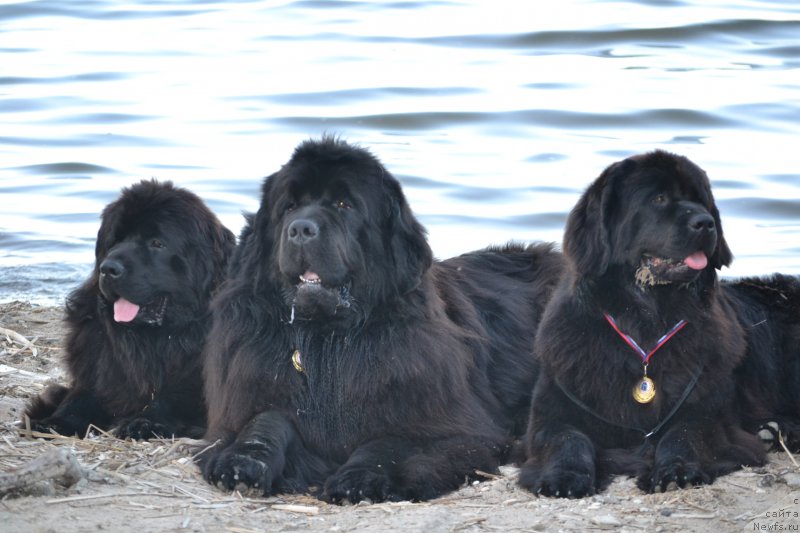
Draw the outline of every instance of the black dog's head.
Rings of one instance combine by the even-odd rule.
[[[733,258],[724,238],[719,214],[706,173],[687,158],[659,150],[646,154],[634,156],[611,165],[590,185],[568,217],[564,240],[564,252],[580,277],[600,277],[613,265],[631,273],[642,287],[672,283],[690,283],[703,272],[729,265]]]
[[[105,304],[116,323],[158,326],[165,324],[178,325],[198,318],[205,312],[212,292],[223,279],[227,261],[235,243],[235,238],[197,196],[187,190],[174,187],[171,182],[160,183],[153,181],[144,181],[123,190],[121,196],[104,209],[96,243],[94,280]]]
[[[265,273],[271,284],[282,292],[286,304],[299,320],[318,320],[330,325],[349,325],[376,307],[389,303],[417,287],[432,262],[432,253],[427,243],[424,229],[412,214],[398,182],[369,151],[330,137],[325,137],[318,141],[306,141],[297,147],[291,159],[282,169],[265,180],[261,206],[243,240],[242,261],[259,262],[257,279]]]

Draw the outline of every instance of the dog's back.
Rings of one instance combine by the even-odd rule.
[[[444,298],[460,296],[466,299],[467,305],[447,305],[452,320],[469,331],[480,334],[484,341],[489,388],[499,403],[500,416],[508,416],[512,433],[518,437],[524,433],[529,411],[531,393],[539,370],[533,356],[533,347],[537,327],[545,306],[563,271],[562,256],[549,244],[508,244],[504,246],[490,247],[445,260],[436,265],[438,285]],[[463,313],[464,308],[474,310],[471,316],[452,316],[454,308]]]
[[[800,383],[800,278],[779,274],[763,277],[750,277],[722,283],[724,293],[735,302],[740,323],[747,333],[748,351],[746,359],[736,372],[738,405],[745,427],[751,431],[759,432],[762,437],[777,445],[777,430],[783,433],[787,444],[794,450],[800,450],[800,397],[797,393]]]

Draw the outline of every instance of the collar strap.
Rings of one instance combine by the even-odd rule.
[[[563,387],[557,378],[554,379],[556,385],[572,402],[589,414],[601,421],[611,425],[625,429],[636,431],[643,434],[645,440],[653,436],[659,432],[676,413],[686,400],[691,393],[698,381],[702,372],[702,367],[693,377],[678,400],[673,406],[667,415],[655,427],[648,431],[639,427],[622,424],[612,421],[593,410],[571,393],[567,388]]]

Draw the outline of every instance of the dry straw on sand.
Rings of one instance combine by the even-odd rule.
[[[407,502],[330,506],[308,495],[261,496],[255,493],[223,492],[203,481],[191,457],[207,443],[186,439],[155,440],[147,442],[123,441],[99,430],[85,440],[32,432],[18,424],[24,403],[52,380],[63,381],[58,365],[63,336],[60,310],[16,302],[0,305],[0,468],[0,528],[3,532],[24,531],[54,532],[59,531],[225,531],[235,533],[253,533],[269,531],[572,531],[599,530],[671,532],[702,531],[753,531],[754,524],[767,523],[767,511],[776,507],[800,512],[793,498],[800,498],[800,471],[794,457],[786,451],[770,454],[770,464],[763,468],[748,468],[717,480],[713,485],[659,494],[643,494],[630,479],[617,479],[605,493],[579,500],[538,498],[515,485],[517,469],[509,466],[486,482],[468,485],[456,492],[428,503]]]

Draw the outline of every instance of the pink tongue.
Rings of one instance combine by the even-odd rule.
[[[135,318],[139,310],[140,306],[126,300],[123,298],[119,298],[114,304],[114,320],[118,322],[130,322]]]
[[[701,270],[705,268],[708,264],[708,260],[706,256],[701,250],[685,258],[684,263],[691,268],[697,270]]]
[[[309,281],[318,281],[320,280],[319,275],[315,273],[310,271],[306,271],[302,276],[304,280]]]

